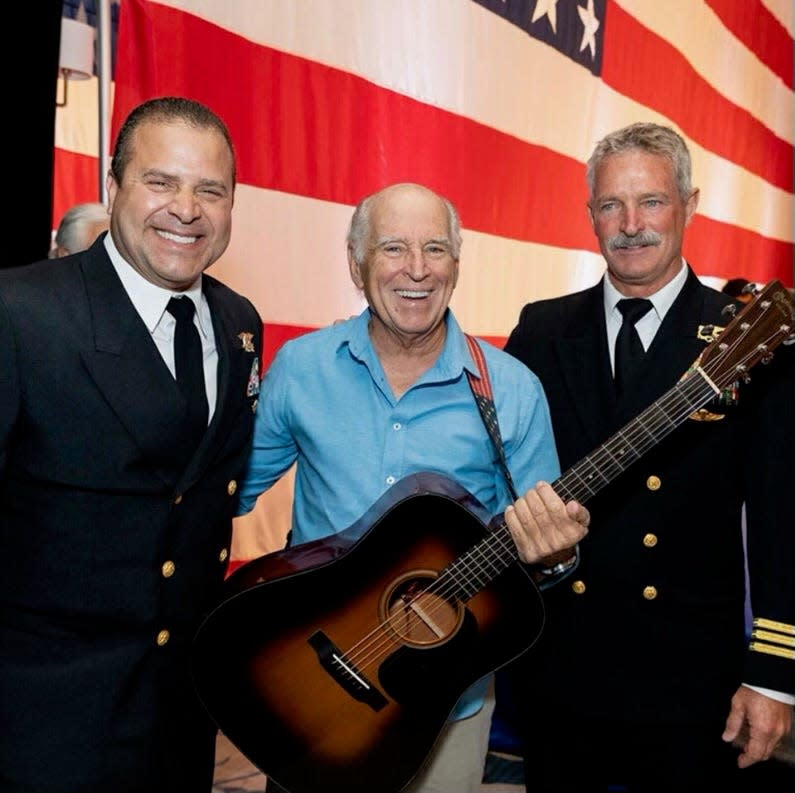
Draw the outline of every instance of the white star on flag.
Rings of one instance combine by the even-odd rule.
[[[532,22],[536,22],[544,16],[548,17],[552,30],[556,33],[557,16],[556,15],[556,7],[558,0],[537,0],[531,21]]]
[[[583,37],[580,46],[580,51],[584,50],[587,45],[590,49],[592,59],[596,58],[596,33],[601,23],[596,18],[594,13],[593,0],[588,0],[588,4],[587,9],[579,5],[577,10],[584,27]]]

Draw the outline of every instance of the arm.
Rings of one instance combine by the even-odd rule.
[[[283,476],[297,459],[298,449],[289,424],[289,367],[285,361],[286,356],[283,348],[271,364],[262,381],[256,411],[251,452],[240,488],[240,498],[237,511],[238,515],[246,514],[253,509],[259,496]]]
[[[795,442],[795,411],[792,396],[795,391],[795,347],[778,347],[770,367],[758,370],[748,387],[748,397],[755,387],[759,389],[750,414],[746,456],[748,561],[751,599],[754,621],[747,651],[743,682],[732,698],[723,738],[742,747],[737,764],[742,768],[769,758],[779,742],[791,733],[795,698],[795,591],[791,576],[795,563],[795,535],[791,526],[792,449]]]
[[[8,459],[10,439],[16,422],[20,401],[20,385],[18,375],[18,367],[16,357],[16,345],[10,319],[3,301],[2,293],[0,293],[0,393],[2,397],[0,401],[0,479],[4,476]]]

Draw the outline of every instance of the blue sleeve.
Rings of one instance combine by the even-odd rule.
[[[520,496],[541,480],[551,483],[560,476],[560,466],[555,444],[549,408],[543,389],[537,377],[521,363],[524,370],[516,377],[512,388],[508,390],[504,408],[500,405],[497,410],[514,419],[513,431],[506,433],[505,451],[517,492]]]
[[[298,450],[291,428],[290,415],[290,390],[295,377],[289,366],[289,345],[285,346],[279,352],[269,367],[262,382],[255,417],[252,448],[241,485],[237,514],[242,515],[252,511],[258,497],[285,474],[297,458]]]

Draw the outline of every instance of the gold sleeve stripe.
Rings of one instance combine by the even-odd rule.
[[[753,630],[752,634],[752,638],[762,640],[764,640],[795,648],[795,636],[791,637],[769,631],[759,630]]]
[[[795,650],[792,650],[772,645],[755,642],[751,642],[749,646],[752,651],[778,656],[786,659],[795,660]]]
[[[795,636],[795,625],[785,623],[762,618],[755,618],[753,621],[753,626],[757,628],[767,629],[788,634]]]

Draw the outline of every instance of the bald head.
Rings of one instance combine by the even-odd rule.
[[[457,211],[450,201],[422,185],[413,183],[398,183],[386,187],[381,190],[366,197],[357,206],[353,214],[347,238],[348,248],[353,259],[360,266],[364,264],[369,248],[376,242],[370,239],[373,233],[373,213],[391,209],[403,213],[409,206],[423,204],[427,206],[437,201],[447,219],[447,236],[451,254],[456,261],[460,258],[461,235],[460,222]]]

